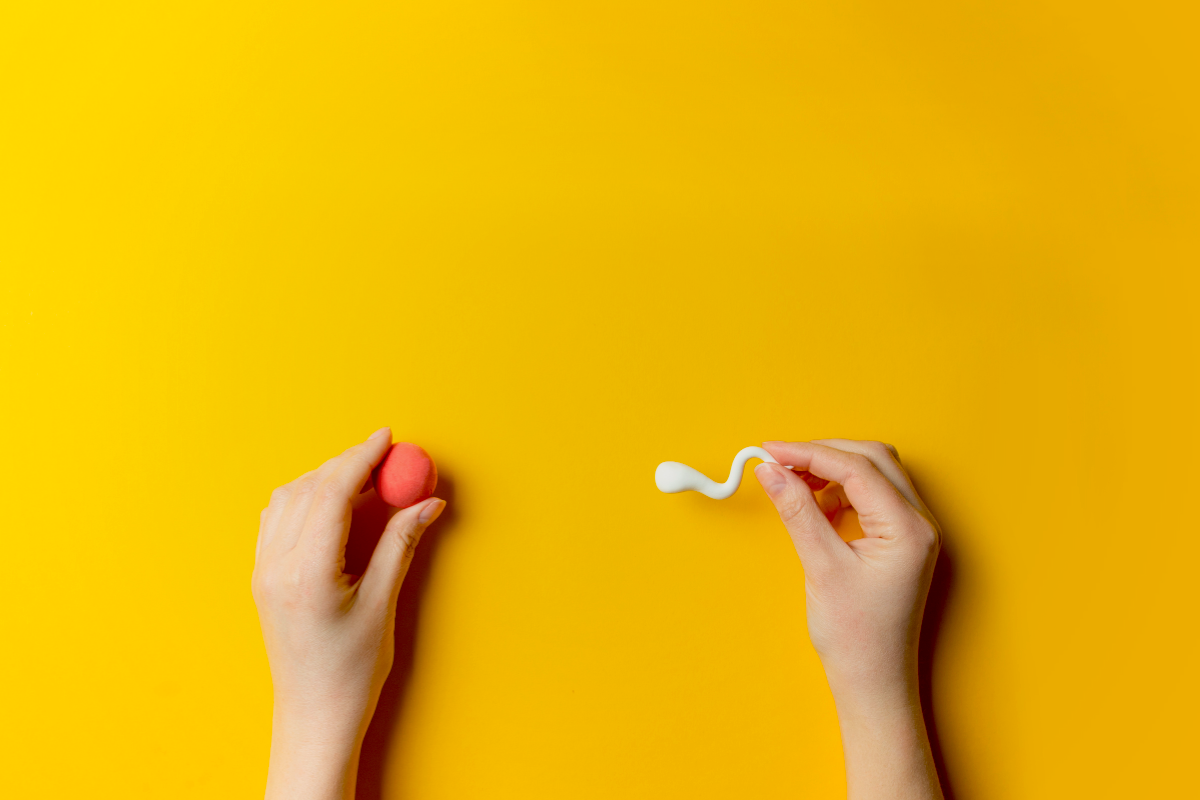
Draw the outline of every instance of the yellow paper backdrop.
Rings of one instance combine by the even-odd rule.
[[[1200,176],[1196,4],[1183,2],[568,2],[11,2],[0,9],[0,366],[3,370],[0,795],[17,798],[254,798],[262,793],[269,735],[270,681],[248,586],[258,514],[270,491],[385,424],[435,455],[452,500],[403,597],[400,664],[369,746],[364,798],[836,798],[845,791],[833,703],[805,633],[801,566],[754,482],[726,502],[657,493],[651,477],[659,460],[679,460],[719,475],[737,448],[771,438],[872,437],[895,443],[946,529],[946,553],[934,615],[931,694],[940,749],[954,794],[961,798],[1182,797],[1195,789],[1196,694],[1197,285]]]

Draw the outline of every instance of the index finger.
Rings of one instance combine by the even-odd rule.
[[[317,560],[333,562],[340,557],[348,533],[353,500],[369,477],[372,470],[381,460],[391,446],[390,428],[384,427],[365,441],[348,449],[322,467],[323,476],[306,519],[297,546],[315,549]]]
[[[794,466],[798,470],[806,470],[819,477],[835,481],[842,485],[850,502],[861,518],[879,517],[885,519],[909,513],[915,510],[887,477],[886,478],[866,456],[811,442],[764,442],[763,447],[782,464]]]
[[[900,462],[895,448],[890,445],[876,441],[866,441],[843,439],[822,439],[811,441],[815,444],[825,445],[836,449],[860,454],[868,459],[916,509],[926,515],[932,516],[918,494],[906,470]]]

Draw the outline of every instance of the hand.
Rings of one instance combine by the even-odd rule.
[[[776,507],[794,543],[805,570],[806,606],[810,637],[824,667],[837,705],[847,766],[848,793],[851,800],[882,798],[942,798],[918,699],[917,648],[923,610],[940,544],[940,530],[900,463],[895,448],[879,443],[835,439],[793,443],[768,442],[763,445],[779,462],[841,484],[858,517],[865,537],[845,543],[835,532],[804,480],[778,464],[762,463],[755,468],[756,477]]]
[[[252,587],[266,645],[274,689],[272,748],[266,796],[291,800],[345,800],[354,796],[358,756],[366,730],[393,660],[395,607],[399,589],[423,530],[441,513],[445,502],[436,497],[392,514],[362,577],[344,574],[345,550],[354,505],[369,494],[359,494],[391,443],[390,429],[385,428],[316,469],[275,490],[261,517]]]

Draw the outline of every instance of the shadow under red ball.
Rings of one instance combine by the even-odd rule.
[[[433,494],[437,484],[437,469],[432,459],[420,446],[411,443],[401,442],[393,444],[373,473],[372,478],[377,494],[388,505],[399,508],[407,508],[425,500]]]

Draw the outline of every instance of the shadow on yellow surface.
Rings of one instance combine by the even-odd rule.
[[[945,800],[955,800],[955,794],[938,731],[937,714],[933,699],[933,670],[939,637],[953,588],[954,566],[952,546],[947,546],[945,539],[935,569],[922,623],[922,632],[919,650],[919,680],[922,708],[937,769],[941,782]]]
[[[937,660],[937,648],[954,590],[955,566],[955,532],[952,528],[948,530],[937,509],[925,499],[935,517],[939,522],[942,532],[942,545],[936,564],[922,621],[918,660],[919,682],[922,710],[945,800],[955,800],[956,795],[939,733],[938,715],[934,700],[934,667]],[[922,490],[922,481],[912,465],[906,465],[907,469],[919,494],[928,497]]]

